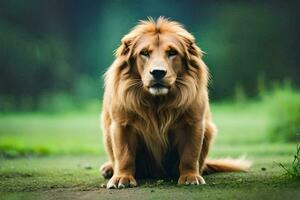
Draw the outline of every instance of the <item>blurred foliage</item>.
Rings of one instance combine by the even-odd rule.
[[[289,83],[286,83],[283,87],[278,87],[271,92],[264,95],[263,98],[265,105],[269,110],[269,117],[270,121],[269,126],[269,136],[272,141],[291,142],[300,142],[300,92],[293,90]]]
[[[138,0],[91,0],[87,1],[77,0],[29,0],[25,1],[13,0],[1,0],[0,7],[0,111],[21,110],[53,110],[70,109],[91,100],[100,99],[103,87],[102,74],[113,60],[112,51],[117,48],[123,35],[127,33],[139,20],[151,16],[155,18],[162,15],[183,23],[195,36],[200,47],[207,53],[204,58],[210,69],[212,76],[210,95],[213,100],[230,100],[243,101],[247,98],[255,96],[271,87],[274,81],[279,82],[288,77],[295,86],[300,86],[299,76],[300,72],[299,42],[300,28],[298,24],[300,17],[298,10],[300,4],[296,1],[275,1],[269,2],[255,1],[251,2],[243,1],[188,1],[156,0],[150,1]]]
[[[247,95],[253,96],[257,94],[257,84],[259,77],[264,76],[268,83],[281,80],[287,77],[291,78],[299,85],[299,79],[295,74],[300,73],[299,68],[295,66],[299,65],[299,59],[295,50],[299,51],[295,44],[300,32],[296,28],[295,16],[293,14],[292,4],[279,4],[251,3],[225,4],[217,6],[220,12],[213,14],[212,21],[202,34],[205,50],[208,51],[207,61],[213,76],[213,82],[212,93],[216,98],[228,97],[232,96],[233,87],[243,88]],[[270,87],[269,83],[266,87]]]

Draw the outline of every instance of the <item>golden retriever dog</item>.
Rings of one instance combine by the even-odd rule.
[[[100,169],[103,176],[110,179],[107,184],[107,188],[121,188],[138,186],[136,179],[145,178],[178,178],[178,184],[194,185],[205,184],[202,174],[206,172],[231,171],[245,171],[250,166],[247,161],[225,159],[212,161],[206,159],[216,129],[211,119],[207,86],[209,77],[208,69],[202,59],[203,54],[200,48],[196,45],[194,37],[177,22],[160,17],[155,22],[151,17],[146,21],[142,21],[122,38],[121,46],[116,50],[116,58],[105,74],[105,89],[103,102],[102,121],[104,140],[109,159]]]

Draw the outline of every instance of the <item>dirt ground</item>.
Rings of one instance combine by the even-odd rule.
[[[290,179],[284,175],[283,169],[277,163],[289,164],[289,157],[284,156],[262,156],[251,159],[255,160],[254,165],[250,171],[246,173],[222,173],[205,176],[207,184],[199,186],[177,186],[176,180],[139,180],[139,187],[119,190],[109,190],[99,187],[106,181],[98,174],[98,167],[106,158],[90,157],[83,156],[77,157],[48,157],[34,158],[0,159],[0,199],[44,199],[48,200],[57,199],[118,199],[122,198],[139,199],[201,199],[205,198],[212,199],[286,199],[291,200],[296,199],[300,199],[300,181]]]

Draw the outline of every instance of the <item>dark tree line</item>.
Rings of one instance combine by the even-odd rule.
[[[241,89],[247,96],[254,96],[258,94],[260,88],[271,87],[274,82],[279,82],[289,78],[295,86],[300,86],[300,49],[299,3],[291,1],[250,2],[220,1],[181,1],[128,1],[66,0],[29,0],[25,1],[11,0],[2,0],[0,4],[0,105],[5,106],[8,100],[17,105],[23,105],[24,98],[31,108],[35,108],[43,98],[62,93],[70,95],[76,101],[80,101],[95,98],[100,98],[102,91],[102,74],[113,60],[112,51],[119,46],[121,37],[140,19],[144,19],[148,16],[156,17],[162,15],[182,22],[195,36],[199,45],[207,54],[204,58],[210,69],[212,75],[211,90],[211,98],[218,100],[232,97]]]

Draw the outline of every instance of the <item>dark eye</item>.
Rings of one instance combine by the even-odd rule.
[[[144,56],[149,57],[150,54],[148,50],[146,49],[144,49],[139,53]]]
[[[168,57],[171,57],[177,55],[178,53],[176,50],[172,49],[167,52]]]

